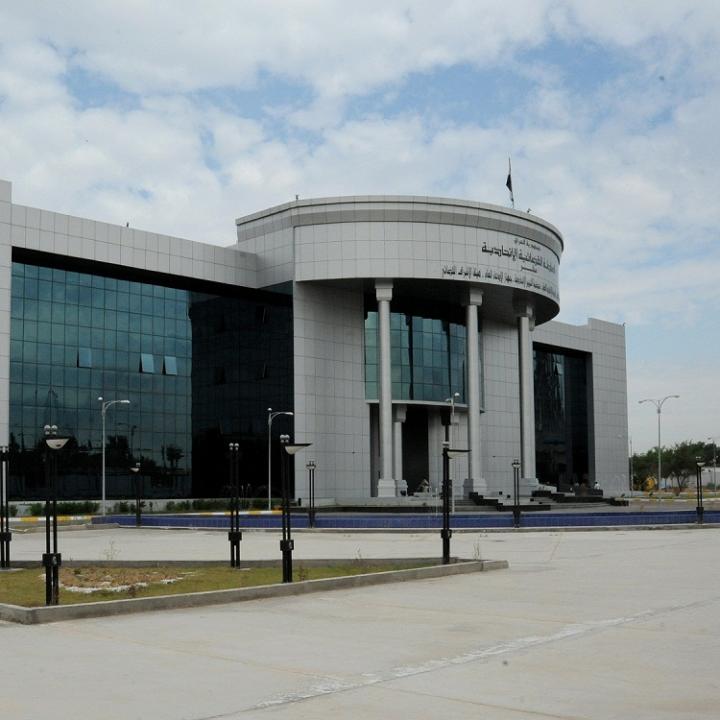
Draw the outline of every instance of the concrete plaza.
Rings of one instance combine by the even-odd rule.
[[[452,552],[462,556],[509,560],[509,570],[231,605],[25,627],[0,622],[0,717],[18,720],[48,716],[56,718],[135,718],[204,720],[223,718],[618,718],[716,718],[720,713],[720,529],[677,529],[580,532],[456,533]],[[225,532],[127,529],[63,532],[59,542],[65,559],[225,559],[229,549]],[[426,556],[440,553],[437,533],[300,533],[296,539],[296,558]],[[275,558],[279,554],[277,533],[247,532],[242,543],[243,558]],[[13,559],[39,559],[44,538],[41,533],[14,534]]]

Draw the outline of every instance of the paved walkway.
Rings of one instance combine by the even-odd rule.
[[[204,720],[223,718],[508,718],[591,718],[652,719],[717,718],[720,714],[720,529],[639,531],[456,534],[453,549],[457,554],[510,560],[511,570],[442,579],[216,607],[26,627],[1,623],[0,718],[136,718]],[[63,557],[135,559],[170,558],[224,559],[227,553],[226,536],[213,531],[126,530],[63,532],[60,538]],[[440,540],[432,534],[304,534],[297,536],[296,557],[420,556],[438,553]],[[277,533],[245,533],[243,557],[277,557]],[[35,533],[13,536],[13,558],[37,557],[44,537]]]

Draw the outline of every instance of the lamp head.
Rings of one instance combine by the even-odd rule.
[[[290,455],[294,455],[300,451],[303,450],[311,445],[311,443],[291,443],[287,442],[283,444],[283,446],[286,452]]]

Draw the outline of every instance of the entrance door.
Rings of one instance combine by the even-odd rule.
[[[406,420],[403,424],[403,473],[407,482],[409,494],[416,492],[420,487],[423,480],[429,478],[428,437],[428,413],[427,408],[408,404]]]

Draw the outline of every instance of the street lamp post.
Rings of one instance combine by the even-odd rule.
[[[311,445],[311,443],[290,443],[290,436],[285,434],[280,436],[280,441],[282,450],[281,467],[282,489],[282,538],[280,544],[282,555],[283,584],[292,582],[292,553],[294,546],[291,536],[291,523],[289,489],[289,468],[291,456]]]
[[[454,436],[453,431],[454,427],[455,404],[460,399],[460,392],[454,392],[451,397],[446,398],[445,402],[450,404],[451,408],[451,412],[450,425],[445,427],[445,441],[449,443],[453,442]],[[450,501],[452,504],[451,511],[454,515],[455,509],[455,490],[454,483],[451,483],[451,497]]]
[[[717,437],[709,437],[708,440],[711,440],[713,444],[713,486],[716,494],[718,490],[716,473],[717,465],[717,444],[716,446]]]
[[[62,449],[70,438],[57,435],[58,429],[56,425],[45,425],[43,429],[47,448],[46,457],[46,489],[45,520],[46,550],[42,557],[42,563],[45,569],[46,605],[57,605],[59,601],[59,570],[62,559],[58,549],[57,524],[57,477],[56,452]]]
[[[660,490],[662,464],[661,459],[661,418],[662,406],[667,400],[672,398],[676,399],[680,397],[679,395],[669,395],[662,398],[656,399],[649,398],[649,399],[640,400],[639,404],[650,402],[654,404],[656,408],[658,419],[658,428],[657,465],[658,469],[657,478],[657,489]]]
[[[316,464],[315,460],[312,459],[307,462],[306,467],[308,470],[309,509],[308,514],[309,526],[314,529],[315,523],[315,476]]]
[[[130,399],[105,401],[101,395],[97,399],[101,404],[102,428],[102,509],[102,515],[106,516],[106,415],[108,408],[115,404],[130,405]]]
[[[704,519],[703,495],[702,480],[702,470],[705,464],[701,457],[696,457],[696,471],[697,493],[697,503],[696,507],[697,519],[697,524],[702,524]]]
[[[135,502],[136,527],[141,527],[141,506],[142,508],[140,470],[141,466],[140,462],[136,462],[130,469],[133,474],[135,482]]]
[[[442,486],[442,527],[441,531],[442,547],[442,560],[443,564],[449,564],[450,560],[450,539],[452,536],[452,531],[450,527],[450,482],[449,461],[469,452],[468,450],[455,449],[451,449],[449,441],[447,440],[443,442],[442,458],[443,469]]]
[[[295,414],[291,411],[273,411],[272,408],[267,408],[268,418],[268,507],[268,511],[272,510],[271,501],[272,484],[271,467],[272,460],[271,447],[271,433],[272,423],[275,418],[282,415],[286,415],[291,417]]]
[[[514,528],[520,528],[520,517],[519,494],[519,483],[521,463],[518,459],[514,459],[512,463],[513,473],[513,481],[514,497],[513,512]]]
[[[240,509],[239,466],[239,443],[234,442],[230,442],[228,447],[229,451],[229,462],[230,500],[230,530],[228,534],[231,552],[231,567],[240,567],[240,543],[242,539],[242,534],[240,530]]]
[[[12,535],[10,530],[9,517],[10,519],[8,496],[9,470],[9,450],[7,446],[0,446],[0,568],[5,569],[10,567],[10,544]]]
[[[451,408],[451,414],[450,425],[446,426],[445,433],[445,440],[449,442],[451,441],[450,430],[454,425],[455,403],[459,400],[460,396],[460,392],[455,392],[452,396],[445,399],[446,403],[450,404]]]

